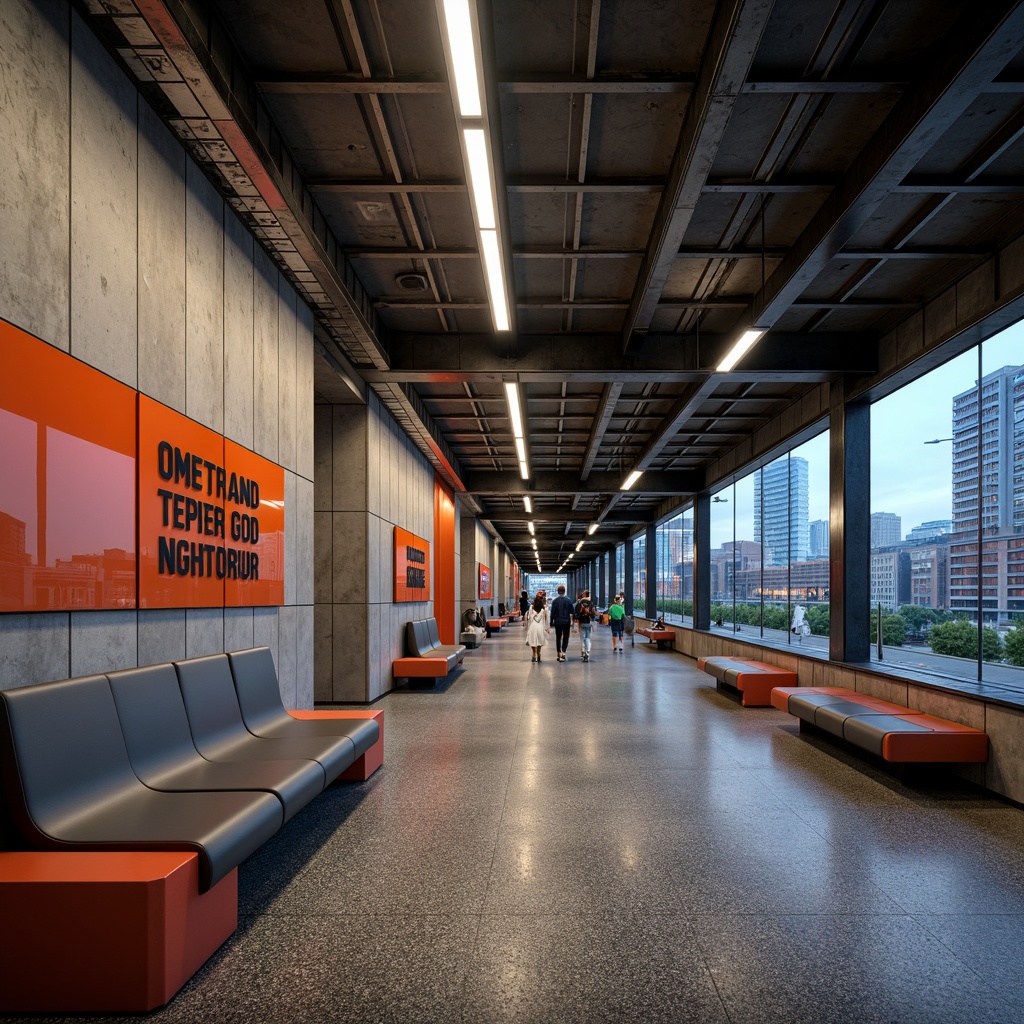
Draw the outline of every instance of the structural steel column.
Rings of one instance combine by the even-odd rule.
[[[844,381],[840,380],[831,385],[830,402],[830,456],[829,517],[830,549],[830,661],[867,662],[870,656],[870,409],[868,402],[846,402]]]
[[[693,506],[693,623],[695,630],[709,630],[710,624],[710,493],[698,495]]]
[[[624,606],[627,614],[634,615],[633,606],[634,574],[633,553],[633,538],[629,538],[624,545],[624,579],[621,583],[621,591],[624,595]]]
[[[645,561],[646,574],[645,617],[652,620],[657,617],[657,603],[658,599],[657,590],[658,581],[657,576],[657,525],[649,524],[646,529]]]

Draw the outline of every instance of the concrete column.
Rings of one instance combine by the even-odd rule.
[[[844,381],[837,381],[830,388],[830,510],[830,634],[829,655],[831,660],[857,662],[870,660],[870,507],[869,496],[870,474],[870,406],[865,402],[846,402]]]
[[[695,499],[693,509],[693,523],[694,557],[693,578],[694,628],[705,630],[710,629],[710,494],[702,494]]]

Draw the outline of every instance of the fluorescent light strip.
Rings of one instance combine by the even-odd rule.
[[[519,466],[522,480],[529,480],[529,467],[524,461],[520,461]]]
[[[723,360],[716,366],[717,372],[729,372],[742,357],[764,334],[766,330],[758,329],[749,329],[743,333]]]
[[[505,382],[504,386],[507,404],[514,438],[524,438],[523,422],[518,387],[515,382]]]
[[[495,230],[481,230],[479,234],[494,324],[497,331],[506,331],[510,329],[508,305],[505,286],[504,268]]]
[[[480,229],[496,229],[495,207],[491,184],[491,173],[485,133],[482,129],[467,129],[463,130],[470,175],[470,183]]]
[[[467,0],[443,0],[444,15],[460,113],[464,117],[480,117],[482,113],[476,56],[475,39]]]
[[[620,487],[621,490],[629,490],[636,482],[639,479],[643,472],[642,470],[633,470]]]
[[[599,527],[599,523],[595,522],[590,524],[587,530],[587,535],[592,536],[596,532]]]
[[[533,514],[532,502],[531,499],[528,495],[524,495],[523,500],[524,505],[524,509],[527,514]]]
[[[585,543],[585,541],[581,539],[576,546],[575,551],[578,552],[581,550]]]
[[[533,536],[535,535],[535,526],[533,521],[529,521],[528,524],[529,533]]]

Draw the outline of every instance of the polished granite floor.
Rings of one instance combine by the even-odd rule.
[[[607,629],[596,630],[593,660],[532,663],[520,631],[512,626],[469,654],[462,674],[437,691],[396,691],[379,702],[387,719],[385,767],[367,784],[335,786],[296,817],[241,870],[239,931],[152,1022],[328,1022],[806,1022],[866,1024],[1021,1022],[1024,1013],[1024,811],[950,779],[912,790],[821,740],[800,736],[793,721],[774,709],[745,709],[712,688],[690,659],[640,643],[613,656]]]

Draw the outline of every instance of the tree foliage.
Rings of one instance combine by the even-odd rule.
[[[1004,651],[1005,659],[1009,664],[1017,666],[1024,666],[1024,627],[1016,626],[1007,633],[1004,639]]]
[[[962,619],[941,623],[932,627],[929,636],[930,645],[934,653],[957,657],[975,659],[978,655],[978,634],[976,625]],[[984,661],[998,661],[1002,659],[1003,646],[997,631],[987,627],[982,629],[982,652]]]

